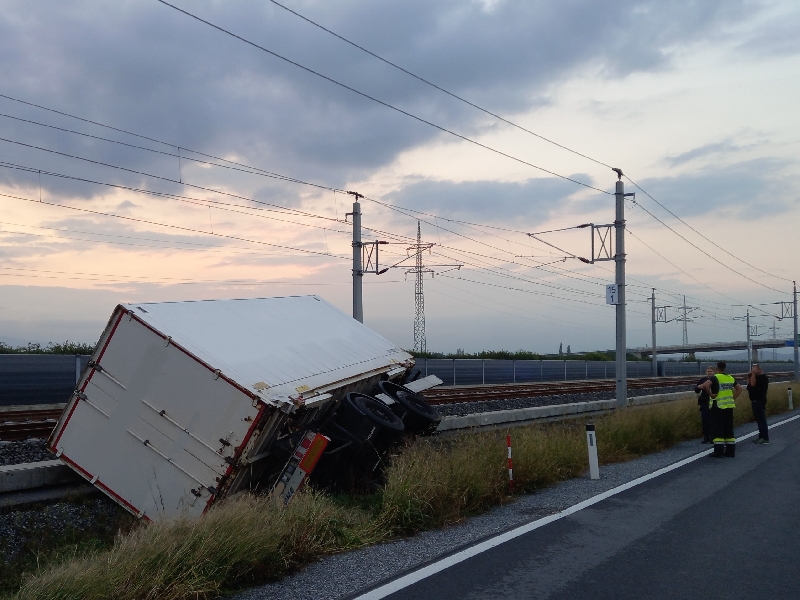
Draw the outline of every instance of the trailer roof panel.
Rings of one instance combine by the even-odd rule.
[[[251,390],[267,389],[301,382],[312,387],[342,380],[363,372],[367,369],[410,360],[411,356],[384,338],[317,296],[292,296],[286,297],[246,299],[124,304],[139,319],[242,386]]]

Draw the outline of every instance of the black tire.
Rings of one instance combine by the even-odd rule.
[[[401,419],[382,402],[375,398],[361,393],[349,393],[344,398],[337,412],[337,423],[363,442],[368,442],[378,450],[385,449],[397,442],[402,436],[405,430],[405,426]]]
[[[388,381],[378,383],[382,392],[396,401],[390,408],[403,422],[407,432],[418,435],[427,435],[434,432],[442,419],[441,415],[431,406],[427,403],[422,396],[401,385]]]

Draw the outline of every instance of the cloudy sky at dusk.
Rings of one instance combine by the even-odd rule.
[[[789,335],[790,321],[774,321],[800,273],[797,231],[800,220],[800,36],[800,6],[788,1],[619,2],[476,0],[426,2],[285,0],[285,6],[413,73],[542,137],[513,127],[388,65],[269,1],[169,1],[207,21],[399,110],[387,107],[211,27],[155,0],[56,3],[40,0],[6,0],[0,20],[0,258],[0,341],[95,341],[118,302],[317,294],[350,312],[350,199],[341,189],[361,192],[365,239],[391,241],[381,248],[382,263],[399,267],[364,279],[365,323],[404,348],[413,345],[414,284],[403,268],[420,219],[423,240],[435,244],[425,259],[436,275],[425,279],[428,350],[519,349],[553,353],[561,342],[576,351],[614,347],[614,314],[605,303],[605,284],[613,282],[613,263],[586,265],[574,258],[591,254],[587,229],[539,235],[549,246],[524,234],[614,220],[614,167],[622,168],[635,201],[627,203],[629,347],[650,343],[650,288],[673,320],[685,294],[691,313],[689,341],[743,340],[746,304],[764,337]],[[659,324],[659,343],[680,343],[681,324]]]

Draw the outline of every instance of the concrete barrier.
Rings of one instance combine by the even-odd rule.
[[[0,493],[12,492],[16,491],[34,489],[49,486],[71,483],[83,480],[71,469],[59,460],[45,461],[4,466],[0,466]]]
[[[681,400],[693,398],[696,400],[697,394],[690,391],[688,392],[681,392],[667,393],[643,396],[634,397],[628,398],[629,406],[637,406]]]
[[[616,400],[606,400],[523,408],[470,414],[462,416],[448,416],[443,418],[436,431],[440,432],[479,427],[490,427],[496,425],[519,423],[529,421],[567,417],[576,415],[610,411],[616,409]],[[639,406],[688,399],[696,396],[691,392],[677,392],[634,397],[628,398],[629,406]]]

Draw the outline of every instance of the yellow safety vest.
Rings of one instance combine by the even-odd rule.
[[[713,406],[713,402],[717,403],[718,408],[723,409],[730,409],[735,408],[735,403],[733,395],[733,392],[736,382],[735,378],[727,374],[720,373],[714,376],[719,384],[719,392],[716,398],[715,398],[709,402],[709,407]]]

